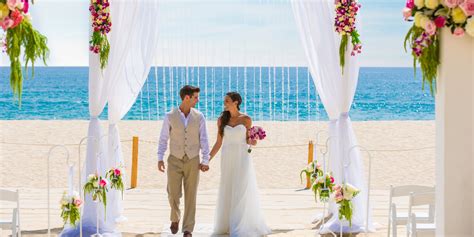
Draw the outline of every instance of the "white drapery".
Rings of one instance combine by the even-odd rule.
[[[292,9],[308,63],[309,69],[324,107],[329,117],[330,155],[329,164],[337,183],[345,182],[353,185],[362,191],[353,201],[354,209],[351,229],[346,221],[341,222],[338,218],[338,208],[334,201],[330,204],[330,213],[334,214],[322,229],[324,234],[330,231],[339,232],[342,223],[344,232],[358,232],[365,231],[367,186],[364,177],[363,164],[359,150],[354,148],[349,154],[349,149],[357,143],[349,115],[350,108],[352,103],[357,85],[359,69],[357,56],[350,56],[350,46],[345,54],[346,62],[343,73],[339,64],[339,47],[340,37],[334,29],[334,22],[335,12],[333,0],[292,0]],[[372,229],[371,219],[369,214],[369,230]]]
[[[131,1],[127,0],[110,0],[110,12],[113,25],[109,35],[110,49],[108,64],[104,70],[100,70],[100,64],[98,55],[90,53],[89,60],[89,107],[91,119],[89,124],[87,150],[83,183],[87,175],[97,173],[103,177],[108,169],[124,165],[117,123],[127,113],[134,103],[142,87],[148,76],[155,55],[158,38],[158,0]],[[102,204],[98,205],[92,201],[90,195],[86,195],[82,218],[83,224],[83,236],[89,236],[96,232],[96,213],[99,212],[99,221],[100,233],[106,236],[118,236],[122,235],[116,229],[116,223],[124,219],[122,215],[122,195],[120,191],[114,190],[109,188],[107,195],[107,203],[106,218],[104,218],[104,208]],[[108,108],[109,130],[107,135],[103,135],[98,118],[108,102]],[[71,229],[66,227],[62,234],[64,236],[79,236],[79,228]],[[100,164],[96,163],[99,156]]]
[[[155,56],[158,43],[158,0],[133,1],[127,0],[115,0],[111,2],[111,13],[113,25],[110,35],[110,39],[111,49],[109,57],[109,64],[105,73],[106,83],[104,90],[109,90],[108,97],[108,114],[109,124],[108,143],[107,147],[108,153],[107,166],[109,169],[120,165],[124,165],[121,148],[120,137],[117,123],[123,118],[133,105],[140,92],[143,85],[147,78]],[[110,190],[108,194],[109,200],[107,211],[107,217],[119,222],[123,209],[121,201],[122,195],[118,190]]]

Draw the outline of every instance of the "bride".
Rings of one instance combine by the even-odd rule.
[[[218,120],[218,132],[217,139],[210,153],[210,159],[211,161],[222,146],[221,159],[221,173],[214,227],[214,234],[228,234],[231,236],[261,236],[270,234],[271,230],[266,224],[259,203],[257,182],[253,164],[248,152],[248,144],[256,145],[256,141],[248,139],[248,130],[252,127],[252,122],[250,117],[240,112],[240,106],[242,99],[239,93],[235,92],[230,92],[225,95],[224,106],[225,108]]]

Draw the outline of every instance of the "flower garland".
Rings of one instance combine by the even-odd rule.
[[[61,201],[61,217],[65,225],[68,222],[73,226],[75,227],[77,222],[80,220],[80,211],[79,209],[83,202],[80,198],[79,193],[75,192],[71,195],[69,195],[65,192],[64,191]]]
[[[335,31],[341,35],[341,41],[339,50],[340,64],[343,71],[345,63],[345,53],[349,43],[349,37],[351,37],[352,51],[351,56],[361,53],[362,49],[361,41],[359,38],[359,34],[356,28],[356,17],[359,10],[362,6],[355,0],[335,0],[335,7],[336,11],[335,22]]]
[[[18,96],[20,106],[21,106],[21,102],[23,75],[21,67],[20,56],[23,47],[23,49],[25,64],[25,70],[27,73],[28,65],[31,62],[32,72],[32,78],[34,75],[34,64],[37,59],[41,59],[46,65],[46,59],[49,53],[49,50],[47,46],[47,38],[34,29],[31,22],[31,18],[28,12],[29,10],[29,4],[28,0],[0,0],[0,25],[6,33],[5,39],[2,43],[2,51],[6,52],[10,60],[10,84],[14,95]]]
[[[414,22],[407,34],[404,43],[405,51],[410,46],[413,58],[413,65],[416,75],[416,67],[419,63],[422,72],[423,88],[426,82],[429,84],[431,93],[434,94],[436,90],[436,80],[439,64],[440,66],[440,52],[439,48],[440,42],[440,29],[444,27],[448,27],[453,35],[459,37],[463,37],[466,33],[474,37],[474,0],[407,0],[405,8],[403,10],[403,15],[405,20]]]
[[[112,23],[110,17],[110,9],[109,11],[110,4],[108,0],[92,0],[89,8],[92,18],[92,25],[93,33],[91,37],[89,49],[92,53],[99,54],[100,60],[101,69],[105,68],[108,62],[108,58],[110,49],[110,45],[107,36],[111,29]]]

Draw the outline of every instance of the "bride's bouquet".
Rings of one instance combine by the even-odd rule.
[[[64,224],[65,224],[69,221],[70,224],[75,227],[77,222],[80,218],[80,211],[79,209],[83,202],[80,198],[79,193],[75,192],[71,195],[70,195],[65,192],[64,193],[61,200],[61,217],[63,220]]]
[[[249,138],[252,140],[264,140],[266,136],[266,132],[264,131],[262,127],[258,126],[254,126],[250,128],[249,133]],[[252,149],[252,145],[250,145],[248,151],[248,153],[251,153]]]
[[[353,209],[352,200],[352,199],[361,191],[356,188],[350,184],[346,183],[341,186],[342,185],[335,185],[333,189],[334,189],[334,196],[336,203],[340,205],[339,208],[339,218],[341,221],[343,217],[344,218],[349,221],[349,225],[352,226],[351,220],[352,220]]]

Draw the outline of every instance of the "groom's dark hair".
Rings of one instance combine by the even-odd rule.
[[[200,88],[199,87],[195,87],[190,85],[184,85],[180,90],[180,96],[183,101],[186,95],[188,95],[190,97],[192,97],[194,93],[198,93],[200,92]]]

